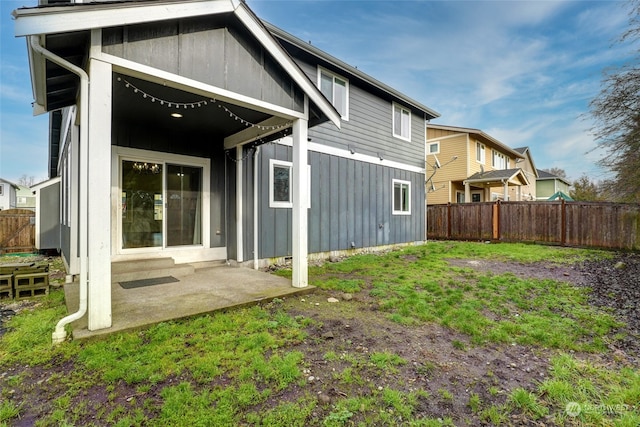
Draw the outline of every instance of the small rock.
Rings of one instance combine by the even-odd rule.
[[[308,379],[309,382],[313,382],[315,379],[315,377],[313,376],[309,376]]]
[[[325,340],[331,339],[335,338],[334,337],[333,333],[329,331],[322,334],[322,338],[327,339]]]
[[[319,394],[318,399],[322,404],[329,404],[331,403],[331,399],[330,396],[327,395],[322,393],[323,394]]]
[[[336,303],[340,301],[337,298],[331,297],[327,299],[327,302],[332,303]]]
[[[626,264],[624,262],[620,261],[614,265],[614,268],[617,270],[621,270],[626,268]]]
[[[343,293],[342,295],[342,299],[346,301],[349,301],[353,299],[353,295],[350,293]]]

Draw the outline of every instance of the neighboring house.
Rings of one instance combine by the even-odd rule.
[[[307,286],[307,255],[420,241],[425,240],[425,121],[439,116],[434,111],[289,34],[262,22],[244,2],[232,0],[173,1],[158,2],[122,1],[20,9],[14,12],[16,36],[27,36],[36,113],[51,112],[50,175],[60,177],[61,252],[71,274],[80,276],[80,287],[88,287],[88,326],[90,331],[111,326],[111,262],[171,256],[177,263],[213,260],[249,261],[255,266],[292,256],[292,286]]]
[[[537,185],[538,171],[536,168],[531,151],[529,147],[521,147],[513,149],[524,156],[524,160],[516,162],[517,166],[522,170],[529,183],[520,187],[521,196],[521,200],[526,201],[533,201],[537,200]],[[515,187],[510,190],[515,192]]]
[[[537,170],[538,176],[536,181],[537,201],[549,201],[563,199],[569,201],[573,200],[569,195],[569,191],[571,184],[570,182],[563,178],[542,170]]]
[[[60,215],[61,193],[60,189],[61,177],[56,177],[32,186],[35,200],[35,246],[37,250],[42,251],[60,250],[61,246],[61,232]]]
[[[515,201],[528,200],[531,191],[530,182],[521,166],[525,164],[529,155],[520,153],[478,129],[439,125],[428,123],[427,128],[427,137],[426,144],[427,204],[434,204],[473,202],[484,202],[498,200],[510,200]]]
[[[17,206],[17,192],[19,188],[18,185],[4,179],[0,178],[0,210],[15,209]]]
[[[17,200],[16,207],[20,209],[25,209],[35,211],[35,196],[30,188],[25,186],[19,185],[19,188],[16,192],[16,198]]]

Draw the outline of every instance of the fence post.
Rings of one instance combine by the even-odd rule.
[[[500,232],[499,228],[500,224],[499,218],[500,212],[500,202],[498,199],[494,204],[492,208],[492,224],[493,232],[492,234],[493,240],[499,240],[500,238]]]
[[[447,239],[451,239],[451,231],[452,225],[451,226],[452,219],[452,215],[451,213],[452,205],[450,201],[447,205]]]
[[[566,220],[566,204],[565,200],[561,197],[561,236],[560,243],[561,241],[561,246],[565,246],[566,244],[566,231],[567,227]]]

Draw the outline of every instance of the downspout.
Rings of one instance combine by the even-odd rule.
[[[254,213],[253,211],[254,222],[253,226],[254,228],[253,233],[254,237],[253,242],[253,266],[255,270],[258,270],[258,256],[259,242],[258,231],[259,227],[258,214],[258,182],[259,184],[258,175],[258,155],[260,151],[260,147],[258,145],[254,150],[253,158],[254,166],[254,183],[253,187],[254,192],[253,197]]]
[[[83,317],[87,311],[88,282],[87,278],[88,238],[88,226],[87,222],[88,216],[88,129],[88,102],[89,76],[85,71],[44,48],[39,42],[38,36],[29,36],[32,49],[54,63],[79,76],[80,80],[79,112],[80,116],[80,173],[79,180],[81,189],[79,193],[79,231],[80,243],[79,248],[80,268],[79,291],[79,310],[63,318],[58,322],[52,335],[53,344],[63,343],[67,335],[65,326],[70,323]]]

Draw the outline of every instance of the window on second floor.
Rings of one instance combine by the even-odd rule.
[[[0,195],[1,197],[4,193],[4,184],[0,184]]]
[[[411,111],[397,104],[393,104],[393,136],[409,141],[411,140]]]
[[[485,145],[479,142],[476,142],[476,158],[477,162],[479,162],[483,164],[485,163]]]
[[[428,145],[427,155],[428,154],[434,155],[432,154],[437,154],[441,151],[439,151],[440,142],[438,141],[430,143]]]
[[[492,163],[493,168],[500,170],[505,169],[507,169],[507,164],[508,166],[507,160],[505,155],[501,153],[494,150],[493,152]]]
[[[348,120],[348,109],[349,89],[349,85],[347,80],[323,69],[319,69],[319,86],[322,93],[332,104],[340,114],[343,120]]]

